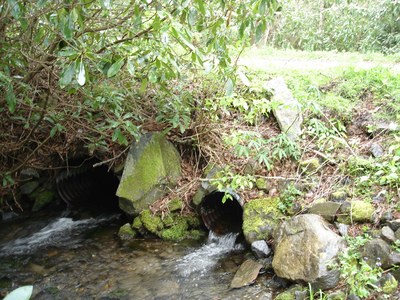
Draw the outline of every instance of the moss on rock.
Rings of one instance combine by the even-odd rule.
[[[132,145],[126,161],[120,184],[116,193],[120,198],[120,207],[127,213],[132,215],[140,212],[145,209],[165,193],[165,186],[171,186],[175,184],[180,175],[180,159],[179,154],[170,142],[169,143],[161,133],[150,133],[141,137],[140,141]]]
[[[127,223],[122,226],[121,226],[119,230],[118,235],[122,240],[128,240],[136,237],[137,236],[137,232],[133,229],[129,223]]]
[[[137,216],[133,221],[132,226],[133,228],[138,230],[142,228],[143,228],[143,224],[140,218],[140,216]]]
[[[308,159],[300,162],[300,166],[303,172],[307,174],[309,174],[317,171],[320,167],[320,163],[318,158],[314,157],[315,158]]]
[[[183,201],[181,199],[175,198],[177,199],[172,199],[168,204],[168,208],[170,212],[178,211],[182,210],[182,209],[184,205]]]
[[[278,198],[263,198],[253,200],[245,204],[243,208],[243,232],[248,243],[252,244],[251,243],[257,240],[261,240],[263,239],[267,240],[271,238],[275,229],[283,216],[278,207],[279,207],[280,199]]]
[[[34,204],[32,210],[33,212],[38,211],[50,203],[55,199],[55,194],[53,191],[47,190],[36,190],[32,195],[31,197],[34,199]]]
[[[187,228],[188,230],[188,226],[187,222],[181,219],[180,221],[179,221],[174,225],[169,228],[165,229],[161,231],[160,237],[165,240],[175,241],[179,241],[184,239],[187,237],[188,233]]]
[[[392,294],[396,291],[398,286],[398,282],[395,277],[390,274],[388,274],[385,279],[382,287],[382,291],[386,294]]]
[[[150,210],[143,210],[140,214],[140,220],[145,228],[150,232],[156,234],[161,230],[163,229],[164,225],[160,217],[156,215],[153,215]]]
[[[374,206],[370,203],[364,201],[358,200],[350,202],[343,202],[341,209],[341,214],[338,218],[338,222],[345,224],[351,224],[355,222],[359,223],[368,222],[372,221],[375,210]]]

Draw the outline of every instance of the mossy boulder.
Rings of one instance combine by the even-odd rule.
[[[256,186],[258,190],[267,191],[269,191],[270,187],[267,180],[263,178],[257,178],[256,181]]]
[[[144,210],[134,220],[132,224],[133,230],[140,233],[143,236],[148,236],[149,234],[155,235],[162,239],[172,241],[180,241],[186,239],[201,239],[204,235],[204,231],[199,230],[201,225],[198,215],[190,215],[184,216],[177,213],[171,213],[162,217],[158,214],[152,214],[150,210]]]
[[[340,271],[328,268],[328,265],[334,262],[339,252],[345,247],[345,243],[343,239],[329,228],[329,224],[320,216],[311,214],[304,214],[293,217],[281,224],[276,232],[275,239],[275,251],[272,264],[275,274],[280,277],[288,279],[292,281],[301,281],[311,283],[314,289],[329,289],[335,287],[339,281],[340,277]]]
[[[243,207],[243,224],[242,228],[246,241],[250,244],[255,241],[260,240],[267,240],[271,238],[275,229],[276,229],[283,215],[278,208],[279,207],[280,199],[278,198],[264,198],[253,200],[247,203]]]
[[[55,198],[55,192],[50,190],[43,189],[38,189],[29,196],[34,200],[34,204],[31,210],[35,212],[40,210],[52,202]]]
[[[127,240],[135,238],[137,236],[137,232],[135,231],[129,223],[127,223],[122,226],[121,226],[119,230],[118,235],[122,240]]]
[[[179,241],[187,237],[188,233],[187,228],[188,230],[188,224],[184,220],[180,220],[180,221],[168,228],[163,230],[160,234],[160,237],[165,240],[178,241]]]
[[[140,220],[142,223],[145,229],[154,234],[156,234],[161,230],[163,229],[164,225],[162,221],[160,216],[154,215],[152,214],[150,210],[143,210],[140,214]]]
[[[167,187],[175,185],[181,174],[180,162],[180,158],[179,154],[173,145],[165,139],[164,135],[160,133],[149,133],[141,137],[139,141],[132,144],[126,160],[124,169],[120,183],[117,190],[117,194],[120,198],[120,208],[130,215],[134,215],[139,213],[165,194]]]
[[[359,200],[355,200],[355,201],[343,203],[341,207],[341,214],[338,218],[338,222],[345,224],[347,224],[369,222],[373,221],[373,217],[375,212],[375,208],[371,203]]]
[[[338,190],[336,191],[331,193],[330,196],[330,201],[335,202],[344,202],[346,199],[348,195],[347,191],[343,190]]]
[[[392,294],[397,291],[398,286],[398,282],[394,276],[392,274],[388,273],[386,275],[385,273],[381,279],[380,278],[380,283],[382,287],[382,291],[386,294]]]

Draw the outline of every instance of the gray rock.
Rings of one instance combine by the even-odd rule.
[[[400,264],[400,253],[398,252],[392,252],[389,257],[389,265],[395,265],[399,266]],[[400,280],[400,277],[399,278]]]
[[[175,185],[181,174],[179,154],[173,145],[165,139],[161,133],[149,133],[142,136],[139,141],[132,144],[126,160],[124,169],[120,183],[117,190],[117,194],[120,198],[120,208],[130,215],[135,215],[147,208],[158,199],[164,195],[168,187]]]
[[[336,226],[341,236],[343,236],[343,237],[348,235],[348,231],[349,225],[344,224],[340,223],[336,223]]]
[[[372,143],[369,149],[370,153],[376,158],[383,156],[384,152],[384,150],[380,144],[376,143]]]
[[[346,300],[360,300],[360,299],[357,295],[353,294],[350,294],[348,295]]]
[[[310,214],[306,214],[297,216],[285,222],[279,227],[275,241],[276,245],[273,261],[273,268],[277,276],[295,281],[300,280],[311,283],[316,286],[322,289],[330,288],[338,284],[338,277],[336,272],[333,273],[329,271],[327,265],[331,263],[337,256],[338,252],[345,247],[344,239],[329,229],[327,222],[321,216]]]
[[[341,205],[340,203],[328,201],[328,202],[314,204],[313,206],[309,208],[308,213],[313,214],[319,215],[321,216],[328,221],[333,221],[335,218],[339,210]]]
[[[295,140],[300,136],[302,132],[301,128],[303,120],[300,103],[293,96],[282,77],[279,77],[269,81],[265,85],[266,88],[273,91],[272,101],[276,102],[280,104],[277,108],[273,109],[273,113],[277,121],[282,132],[286,133],[290,139]]]
[[[395,231],[395,238],[398,240],[400,240],[400,229],[399,229]]]
[[[394,242],[396,238],[395,239],[395,234],[393,230],[388,226],[383,226],[381,230],[381,238],[390,243]]]
[[[230,288],[234,289],[235,288],[240,288],[249,285],[253,283],[257,277],[262,267],[262,265],[257,262],[248,259],[240,266],[233,279],[230,285]]]
[[[23,180],[27,180],[35,178],[37,179],[40,178],[38,171],[32,168],[25,168],[27,169],[22,169],[20,173],[20,179]]]
[[[368,264],[372,267],[380,266],[384,269],[388,269],[391,265],[390,258],[391,250],[390,246],[383,240],[379,238],[376,238],[369,241],[363,246],[362,251],[362,256]]]
[[[400,219],[395,219],[397,220],[393,220],[389,222],[388,221],[388,226],[394,231],[396,232],[399,228],[400,230]]]
[[[386,198],[387,192],[388,191],[385,190],[381,191],[372,198],[373,202],[378,203],[380,203],[386,201]]]
[[[23,195],[28,195],[35,191],[38,187],[39,186],[39,182],[35,180],[33,181],[29,181],[23,184],[20,188],[20,190]]]
[[[261,240],[257,240],[259,241],[255,241],[251,244],[251,248],[257,258],[262,259],[260,258],[265,258],[269,256],[271,252],[271,250],[266,242],[267,241]]]
[[[390,210],[386,210],[388,211],[385,211],[382,215],[380,222],[383,223],[389,222],[389,221],[393,220],[393,215],[391,211]]]

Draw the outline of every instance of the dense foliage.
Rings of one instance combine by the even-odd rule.
[[[274,29],[269,32],[268,41],[277,47],[292,48],[306,50],[323,50],[356,51],[366,52],[373,51],[388,53],[395,53],[400,51],[400,0],[381,0],[377,1],[359,0],[340,1],[334,0],[320,0],[316,1],[300,0],[285,0],[281,2],[283,8]]]
[[[0,173],[4,185],[11,183],[15,173],[28,163],[38,167],[51,166],[50,162],[44,164],[43,160],[56,153],[64,160],[71,151],[107,152],[106,158],[116,156],[119,151],[110,151],[111,145],[117,144],[125,146],[142,130],[152,126],[158,129],[176,128],[182,133],[189,127],[194,106],[202,107],[195,92],[189,93],[195,74],[202,71],[213,75],[217,85],[224,87],[227,93],[232,93],[235,77],[234,69],[236,60],[232,59],[232,50],[242,48],[251,40],[259,40],[278,5],[276,0],[213,1],[195,0],[128,1],[116,0],[76,0],[38,1],[2,0],[0,5],[0,88],[3,95],[0,99],[1,137],[0,141],[1,165]]]

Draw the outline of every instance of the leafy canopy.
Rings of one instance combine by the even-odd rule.
[[[114,77],[123,69],[127,70],[133,79],[140,80],[142,93],[150,83],[164,84],[168,80],[180,77],[184,71],[199,68],[225,74],[231,70],[232,61],[230,55],[231,46],[243,45],[251,38],[260,39],[267,26],[268,18],[278,7],[277,0],[244,0],[240,1],[224,0],[213,1],[197,0],[126,1],[120,0],[40,0],[36,1],[4,0],[0,6],[0,25],[1,59],[0,72],[1,88],[6,90],[9,110],[14,112],[21,90],[21,84],[31,84],[34,77],[45,68],[57,67],[59,87],[83,86],[89,81],[94,81],[97,76]]]

